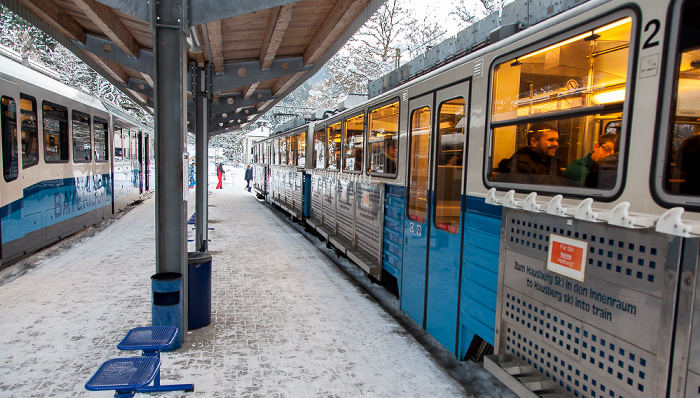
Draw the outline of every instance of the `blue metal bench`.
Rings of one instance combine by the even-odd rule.
[[[138,327],[129,331],[125,337],[118,345],[119,350],[142,350],[142,356],[130,358],[117,358],[105,362],[85,386],[87,390],[94,391],[115,390],[115,397],[133,397],[135,393],[179,391],[194,392],[194,384],[160,385],[160,351],[172,345],[177,335],[177,328],[172,326],[151,326],[149,327]],[[153,386],[149,385],[153,381]]]
[[[142,357],[119,358],[111,359],[107,361],[102,365],[91,379],[86,383],[85,388],[90,391],[96,391],[115,390],[115,397],[134,397],[135,393],[141,388],[150,384],[159,372],[160,366],[160,360],[156,357]]]

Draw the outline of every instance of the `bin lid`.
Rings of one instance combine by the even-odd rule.
[[[160,273],[152,275],[151,278],[152,280],[161,281],[171,281],[176,280],[182,278],[182,274],[181,273],[171,272],[163,272],[165,273]]]
[[[210,253],[206,252],[188,252],[188,265],[195,265],[213,261],[212,260],[212,256]]]

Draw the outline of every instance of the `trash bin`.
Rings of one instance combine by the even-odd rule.
[[[182,331],[184,326],[182,314],[182,274],[171,272],[157,273],[151,277],[152,285],[152,326],[175,326],[178,330],[175,340],[172,345],[163,351],[171,351],[179,349],[182,345],[183,337]]]
[[[188,252],[188,330],[193,330],[207,326],[211,323],[211,286],[212,264],[212,258],[211,254],[203,252]]]

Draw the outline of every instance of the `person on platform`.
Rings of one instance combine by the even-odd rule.
[[[245,171],[244,178],[246,181],[246,185],[245,189],[249,190],[247,191],[249,192],[251,191],[251,187],[250,184],[253,178],[253,173],[250,165],[248,165]]]
[[[561,185],[561,171],[557,165],[556,154],[559,144],[559,135],[557,130],[551,125],[544,123],[535,123],[527,130],[527,146],[519,149],[509,158],[502,159],[499,163],[499,172],[504,174],[507,181],[520,183],[535,184]]]
[[[225,173],[223,165],[223,163],[219,163],[217,170],[218,183],[216,187],[216,189],[222,189],[223,183],[223,177]]]

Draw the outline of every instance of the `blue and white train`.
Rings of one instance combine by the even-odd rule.
[[[461,360],[493,349],[497,355],[484,363],[494,374],[531,377],[527,385],[580,397],[629,397],[696,396],[700,390],[700,299],[697,294],[700,264],[700,36],[699,0],[593,0],[471,53],[436,70],[327,118],[303,121],[255,145],[254,186],[257,193],[310,226],[374,278],[396,283],[401,309]]]
[[[0,129],[2,148],[3,177],[0,181],[0,235],[2,240],[0,263],[5,264],[57,241],[96,223],[137,200],[152,190],[152,130],[109,103],[79,89],[62,84],[53,77],[22,64],[20,57],[5,48],[0,59]]]

